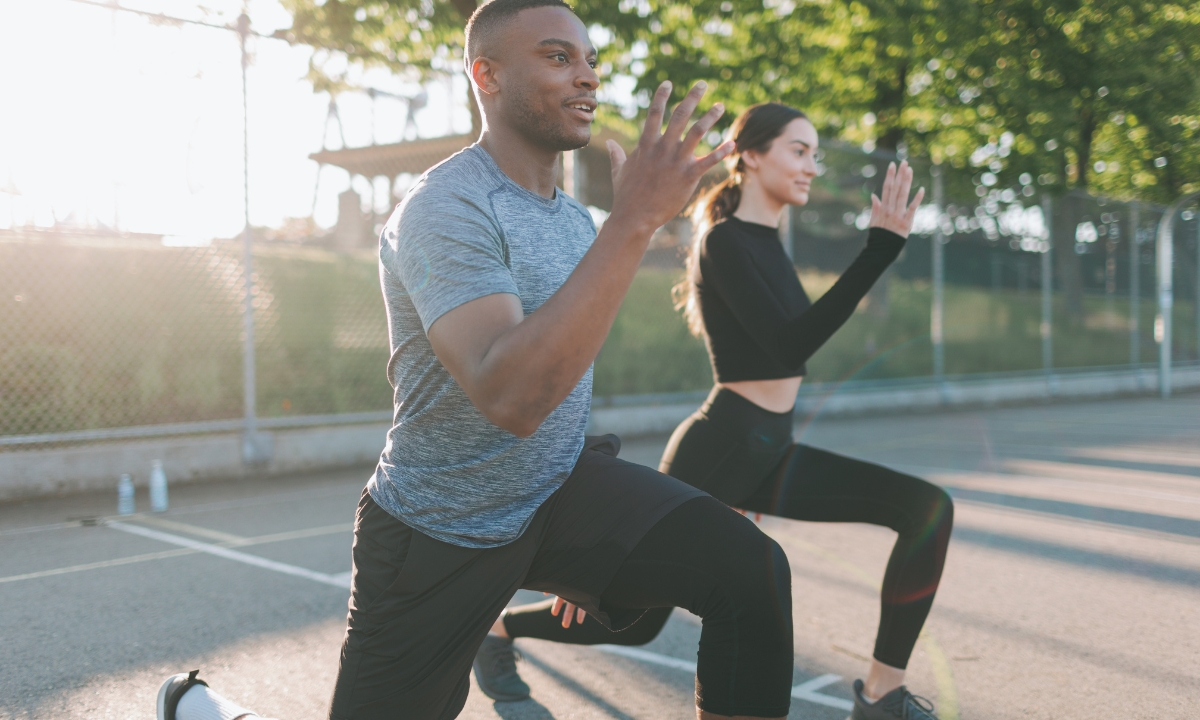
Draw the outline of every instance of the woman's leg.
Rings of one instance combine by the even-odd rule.
[[[889,527],[899,534],[887,566],[882,587],[881,618],[874,651],[874,659],[885,667],[875,666],[867,684],[868,693],[876,698],[899,685],[916,641],[930,609],[941,577],[953,521],[953,502],[946,492],[933,484],[887,468],[804,445],[795,445],[760,491],[740,505],[743,509],[799,520],[822,522],[863,522]]]

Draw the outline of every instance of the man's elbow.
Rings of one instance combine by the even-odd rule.
[[[531,411],[528,407],[523,407],[515,404],[498,402],[485,409],[481,408],[481,411],[488,420],[502,429],[520,438],[526,438],[532,436],[544,421],[545,416]]]

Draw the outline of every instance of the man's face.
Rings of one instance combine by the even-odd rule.
[[[589,41],[585,27],[578,17],[563,7],[543,7],[523,10],[500,31],[496,44],[498,92],[492,107],[500,115],[496,119],[520,133],[536,144],[556,152],[581,148],[588,144],[596,107],[595,95],[599,80],[595,72],[596,50]],[[489,111],[489,124],[494,119]]]

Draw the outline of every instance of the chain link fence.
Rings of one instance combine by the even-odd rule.
[[[219,242],[209,247],[164,248],[159,238],[126,237],[97,242],[95,237],[46,231],[0,235],[0,289],[4,311],[0,315],[0,439],[53,441],[60,434],[99,429],[237,420],[243,413],[244,276],[239,245]],[[255,252],[254,307],[256,331],[256,409],[265,422],[303,416],[387,411],[391,406],[391,391],[384,372],[388,356],[386,323],[373,257],[320,250],[265,247]]]

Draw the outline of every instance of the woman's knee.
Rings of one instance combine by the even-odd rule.
[[[909,481],[908,497],[904,514],[909,528],[893,528],[902,534],[924,534],[949,530],[953,523],[954,505],[952,497],[941,487],[919,478],[907,476]]]

